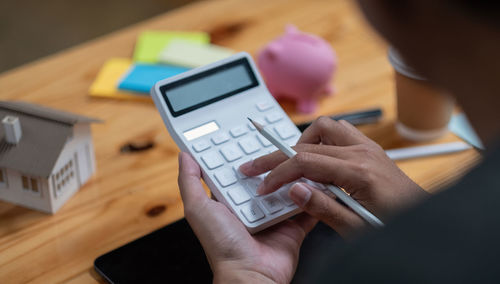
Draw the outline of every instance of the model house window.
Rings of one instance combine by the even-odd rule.
[[[29,191],[30,191],[36,194],[40,194],[40,185],[38,181],[38,179],[32,177],[24,176],[24,174],[21,178],[22,182],[22,186],[24,190]]]
[[[7,183],[7,177],[6,173],[4,169],[0,168],[0,188],[5,187]]]
[[[71,160],[64,165],[60,168],[60,170],[52,177],[54,178],[55,176],[55,190],[56,196],[59,196],[67,185],[70,184],[74,176],[74,172],[73,161]]]

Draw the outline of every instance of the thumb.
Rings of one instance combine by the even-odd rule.
[[[312,216],[327,224],[343,237],[347,237],[356,229],[364,225],[364,221],[356,214],[349,209],[316,188],[304,183],[295,183],[290,189],[289,194],[290,198],[301,208],[307,213]]]

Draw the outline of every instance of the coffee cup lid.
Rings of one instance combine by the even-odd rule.
[[[426,78],[422,76],[414,69],[410,66],[406,64],[399,52],[392,47],[390,47],[388,53],[388,57],[389,61],[394,68],[397,72],[411,78],[418,80],[427,80]]]

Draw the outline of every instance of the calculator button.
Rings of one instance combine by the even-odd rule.
[[[272,143],[266,138],[260,134],[258,134],[257,137],[260,142],[264,147],[268,147],[272,145]]]
[[[222,158],[215,152],[209,152],[201,157],[201,158],[205,164],[209,169],[214,169],[224,164],[224,162]]]
[[[192,145],[193,149],[197,152],[201,152],[211,147],[209,143],[205,140],[201,140],[194,142]]]
[[[247,130],[246,128],[242,126],[237,126],[239,127],[232,128],[230,131],[231,135],[236,138],[237,137],[244,135],[246,132],[247,134]]]
[[[291,127],[283,125],[279,125],[281,126],[277,126],[274,128],[279,137],[284,140],[292,137],[296,135],[296,130]]]
[[[238,185],[237,186],[232,188],[228,191],[228,195],[235,205],[239,205],[250,200],[251,199],[250,195],[246,192],[242,186]]]
[[[228,141],[230,139],[229,135],[224,132],[220,132],[220,133],[215,134],[211,139],[213,143],[213,144],[218,145]]]
[[[279,198],[274,194],[272,194],[262,199],[262,203],[266,209],[270,214],[272,214],[283,209],[284,206],[283,205]]]
[[[231,162],[236,160],[242,157],[242,153],[236,145],[232,144],[231,144],[224,147],[220,150],[221,154],[223,155],[226,160],[226,161]]]
[[[252,131],[255,131],[256,129],[254,125],[250,122],[247,123],[249,129]]]
[[[272,113],[266,116],[266,121],[270,123],[274,123],[281,120],[283,118],[282,114],[281,114],[277,112],[273,113]]]
[[[241,139],[238,143],[239,145],[243,150],[246,154],[250,154],[256,152],[260,149],[260,145],[255,138],[251,137],[246,137],[248,138]]]
[[[264,179],[264,175],[259,175],[261,176],[251,177],[247,178],[245,181],[246,188],[251,192],[253,196],[259,196],[256,191],[258,187],[263,180]]]
[[[239,167],[243,164],[251,160],[252,159],[244,159],[242,160],[237,162],[233,167],[233,169],[236,175],[239,179],[243,179],[247,178],[247,176],[240,172]]]
[[[255,202],[250,202],[252,203],[248,203],[243,206],[242,205],[241,211],[242,213],[248,221],[249,222],[251,223],[261,219],[265,216],[261,209],[260,208]]]
[[[215,177],[219,183],[222,187],[226,187],[237,182],[237,179],[234,173],[231,169],[227,168],[220,170],[215,173]]]
[[[267,101],[268,102],[260,102],[256,104],[256,106],[259,111],[265,111],[272,108],[273,106],[271,102]]]
[[[288,194],[291,186],[291,184],[285,186],[281,189],[279,193],[280,196],[283,200],[286,206],[290,206],[296,204],[291,199]]]

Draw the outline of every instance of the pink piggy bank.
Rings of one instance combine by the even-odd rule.
[[[285,34],[271,42],[259,52],[257,62],[259,68],[265,80],[269,90],[276,99],[283,98],[289,98],[297,102],[297,108],[300,113],[313,113],[317,108],[317,100],[323,96],[333,94],[334,89],[330,82],[337,65],[337,60],[335,52],[331,47],[328,42],[317,36],[300,32],[294,25],[287,26]]]

